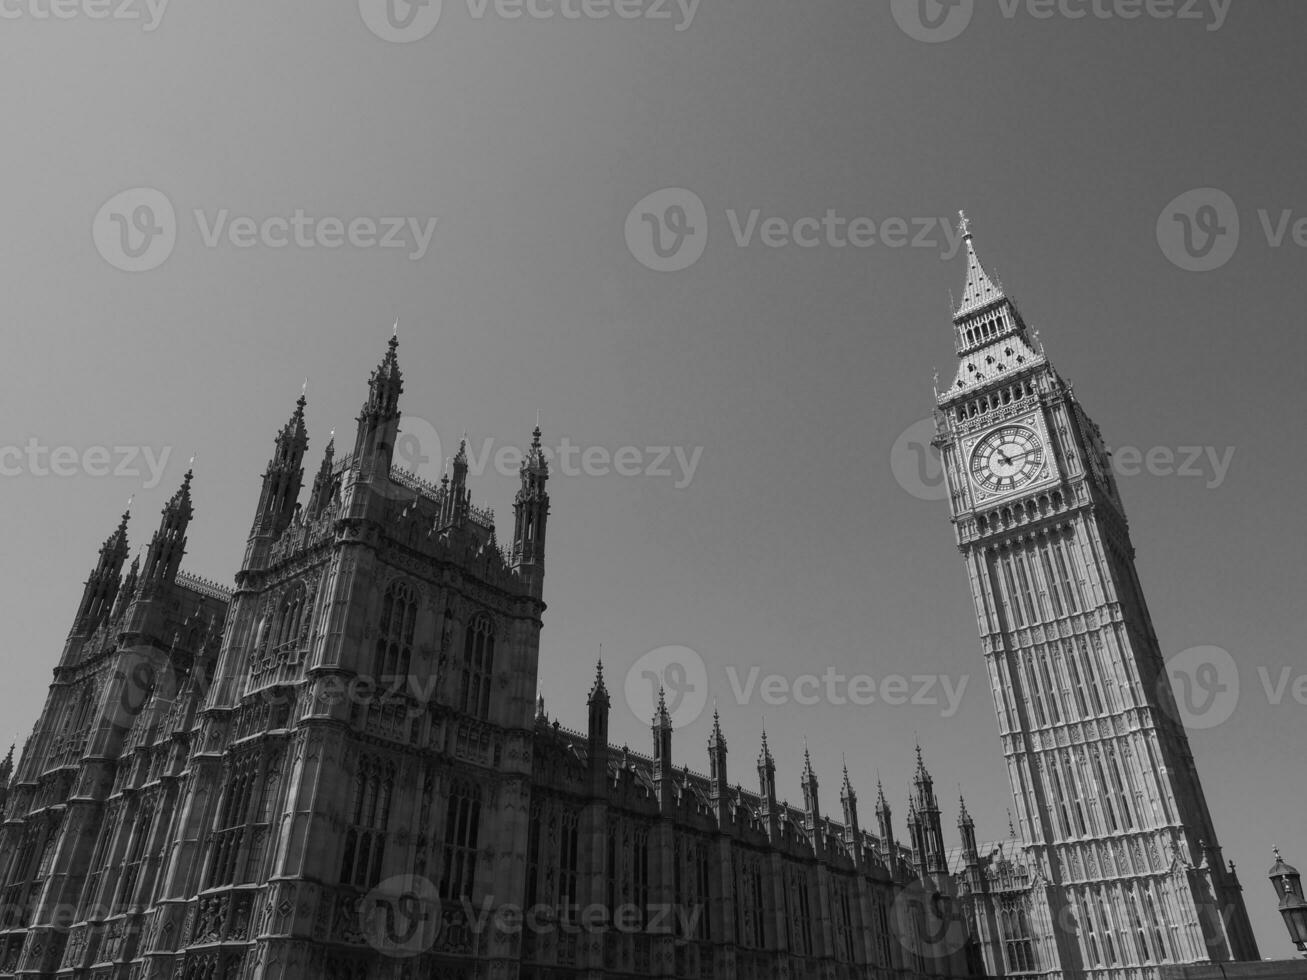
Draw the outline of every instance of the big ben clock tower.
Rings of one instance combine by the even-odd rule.
[[[1151,978],[1159,965],[1259,958],[1236,877],[1225,865],[1138,577],[1125,513],[1100,432],[1051,363],[1010,297],[980,264],[966,216],[961,218],[968,270],[963,294],[953,318],[958,367],[954,381],[937,396],[936,425],[956,539],[967,570],[1026,860],[1033,871],[1021,922],[1035,948],[1015,963],[1002,954],[1012,937],[995,937],[990,973]]]

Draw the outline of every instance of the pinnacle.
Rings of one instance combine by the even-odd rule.
[[[981,263],[975,249],[969,221],[964,212],[960,212],[959,230],[966,245],[967,271],[962,298],[954,314],[956,320],[999,300],[1006,298],[1002,288],[988,274]]]

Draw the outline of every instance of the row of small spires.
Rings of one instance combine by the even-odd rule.
[[[921,815],[940,813],[933,791],[933,780],[925,766],[920,741],[915,744],[916,764],[913,782],[917,794],[909,793],[909,826],[914,825]],[[665,686],[660,685],[651,725],[655,733],[663,732],[670,733],[674,726],[667,706]],[[588,703],[607,709],[611,702],[604,679],[602,657],[596,663],[595,680],[588,697]],[[712,730],[708,740],[709,752],[726,752],[726,742],[721,727],[719,711],[714,706]],[[817,781],[805,738],[803,757],[803,777],[806,792],[815,794]],[[775,766],[764,727],[761,733],[761,745],[758,764],[761,773],[764,769],[774,777]],[[891,809],[886,799],[882,782],[878,775],[876,813],[888,827]],[[845,757],[842,768],[841,802],[856,802],[856,793],[852,786]],[[964,796],[959,789],[959,827],[969,832],[974,831],[974,821],[967,808]],[[548,723],[544,694],[538,691],[536,706],[536,723]],[[1010,810],[1008,814],[1009,837],[1016,838]],[[621,747],[624,757],[630,757],[629,747],[625,744]],[[683,767],[684,776],[689,777],[689,767]],[[560,727],[556,720],[553,726]]]

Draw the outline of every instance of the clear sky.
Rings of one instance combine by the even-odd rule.
[[[1242,688],[1226,720],[1191,736],[1225,854],[1237,862],[1264,955],[1292,955],[1265,876],[1273,844],[1307,863],[1302,757],[1305,718],[1302,563],[1304,244],[1302,52],[1307,6],[1294,1],[1137,7],[1121,2],[977,3],[930,31],[899,0],[705,0],[696,6],[625,0],[630,20],[562,0],[536,0],[534,14],[461,0],[387,19],[384,4],[131,2],[102,20],[95,0],[72,0],[57,19],[46,0],[0,3],[0,70],[6,137],[0,256],[4,286],[3,505],[7,636],[0,719],[19,742],[31,728],[94,555],[133,492],[132,549],[145,543],[192,453],[198,453],[188,569],[229,583],[237,566],[274,435],[309,377],[310,478],[332,427],[352,446],[354,417],[397,315],[408,430],[437,461],[466,429],[475,451],[524,444],[539,411],[547,445],[593,448],[588,472],[553,479],[541,677],[551,714],[578,728],[600,644],[614,693],[613,738],[647,751],[649,721],[617,693],[642,655],[671,644],[698,651],[729,742],[731,777],[750,787],[764,719],[785,793],[797,802],[803,737],[811,748],[826,811],[836,815],[843,752],[868,826],[879,772],[902,827],[915,735],[944,797],[951,841],[959,784],[984,838],[1005,834],[1009,795],[964,572],[929,471],[915,484],[911,427],[931,412],[933,371],[954,369],[948,304],[964,273],[938,225],[967,207],[981,257],[1004,281],[1114,448],[1157,450],[1153,464],[1121,480],[1143,580],[1166,655],[1210,645],[1231,652]],[[942,677],[962,695],[952,711],[938,681],[924,704],[769,704],[760,678],[824,673]],[[1190,209],[1201,236],[1240,223],[1239,247],[1207,272],[1181,268],[1171,201],[1195,187],[1224,192]],[[680,271],[655,271],[647,215],[685,236],[703,255]],[[507,533],[515,478],[490,468],[472,484]],[[710,710],[676,734],[676,757],[703,771]],[[27,457],[28,442],[76,450],[69,476]],[[400,248],[380,247],[390,217],[404,217]],[[170,454],[156,483],[142,451]],[[625,475],[599,472],[622,447]],[[171,241],[160,199],[176,214]]]

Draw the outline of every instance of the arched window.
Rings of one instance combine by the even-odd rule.
[[[470,783],[460,782],[453,785],[448,801],[444,831],[443,863],[444,868],[439,887],[440,897],[447,900],[471,899],[475,882],[480,814],[480,795],[478,789]]]
[[[288,590],[282,600],[277,617],[273,643],[278,652],[284,649],[288,649],[299,640],[304,617],[305,594],[302,585],[297,585]]]
[[[259,779],[257,756],[253,753],[247,753],[234,759],[227,777],[215,830],[212,836],[213,841],[209,868],[208,887],[237,883],[238,862],[246,835],[251,799]]]
[[[381,616],[379,622],[375,664],[377,675],[375,679],[384,682],[409,674],[417,611],[417,600],[413,588],[405,582],[396,581],[389,586],[383,598]]]
[[[466,630],[463,662],[462,711],[477,718],[486,719],[489,715],[490,691],[493,672],[494,644],[493,624],[489,616],[482,613],[473,619]]]
[[[347,828],[340,875],[340,882],[362,888],[372,888],[379,881],[383,863],[390,808],[394,790],[395,766],[391,763],[365,757],[360,763],[355,775],[350,812],[350,824]]]

